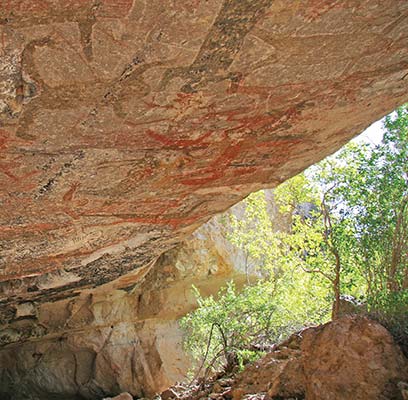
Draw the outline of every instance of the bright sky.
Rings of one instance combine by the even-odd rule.
[[[358,142],[364,142],[368,143],[377,144],[381,142],[383,135],[383,131],[382,127],[383,123],[382,119],[375,122],[364,131],[357,137],[354,140]]]

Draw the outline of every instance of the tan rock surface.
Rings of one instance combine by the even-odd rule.
[[[350,0],[344,1],[298,0],[289,4],[286,0],[117,0],[7,0],[0,6],[0,153],[0,300],[1,322],[5,324],[16,318],[18,304],[23,300],[35,304],[76,296],[81,291],[114,281],[123,286],[139,281],[149,263],[214,215],[260,187],[273,186],[329,154],[372,122],[407,100],[408,44],[408,3],[404,0]]]
[[[102,400],[133,400],[133,398],[130,394],[125,392],[126,393],[121,393],[121,394],[112,398],[106,398]]]
[[[213,215],[228,208],[250,192],[266,186],[272,187],[332,152],[375,120],[408,99],[408,3],[404,0],[298,0],[289,6],[286,0],[7,0],[0,3],[0,342],[14,346],[1,353],[0,380],[16,385],[35,381],[39,393],[57,389],[71,396],[81,387],[89,397],[103,390],[138,392],[165,384],[167,365],[153,340],[166,332],[165,324],[192,304],[185,285],[138,287],[159,256],[182,240]],[[159,263],[165,275],[179,274],[181,269],[174,271]],[[151,347],[153,354],[149,362],[143,360]],[[203,286],[211,290],[217,285],[206,282]],[[27,339],[45,339],[22,345]],[[223,269],[216,262],[220,281]]]
[[[229,279],[233,279],[240,285],[245,279],[245,256],[225,239],[227,225],[223,222],[231,212],[238,214],[243,213],[243,205],[239,204],[226,214],[216,217],[201,227],[185,242],[164,254],[147,275],[143,282],[131,290],[111,290],[92,292],[84,292],[76,298],[44,303],[34,310],[31,303],[23,303],[18,307],[19,318],[0,331],[0,342],[8,346],[0,351],[0,400],[3,389],[14,394],[13,399],[48,399],[51,393],[58,393],[62,396],[72,396],[76,394],[92,399],[127,391],[138,396],[156,393],[184,378],[191,362],[182,349],[182,334],[176,320],[196,306],[191,287],[193,282],[205,295],[214,294]]]
[[[291,338],[261,360],[248,368],[238,376],[232,388],[237,398],[241,398],[247,393],[266,393],[272,398],[305,398],[309,400],[380,400],[403,399],[398,383],[408,380],[408,361],[394,342],[387,330],[378,323],[363,317],[345,317],[317,328],[309,328]]]

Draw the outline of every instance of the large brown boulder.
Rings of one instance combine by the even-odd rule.
[[[401,382],[408,381],[408,362],[386,329],[378,323],[364,317],[344,317],[336,321],[314,328],[309,328],[293,336],[260,361],[249,367],[238,376],[233,387],[234,399],[239,399],[250,393],[263,393],[273,399],[292,398],[305,398],[309,400],[402,400]]]

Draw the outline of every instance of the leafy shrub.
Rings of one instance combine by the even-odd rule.
[[[305,325],[310,325],[327,321],[330,311],[330,298],[327,290],[317,291],[313,284],[311,274],[300,278],[307,278],[310,282],[303,281],[303,286],[299,281],[290,283],[282,290],[270,280],[262,280],[254,285],[244,287],[240,293],[231,282],[219,292],[217,300],[212,296],[205,298],[194,288],[199,308],[185,316],[181,321],[181,326],[185,332],[185,345],[188,352],[193,355],[198,369],[217,370],[224,368],[228,370],[232,368],[237,364],[242,367],[246,362],[256,360],[271,345],[284,339],[292,333]]]

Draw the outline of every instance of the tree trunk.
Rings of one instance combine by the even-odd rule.
[[[324,221],[325,229],[325,241],[329,248],[335,259],[335,275],[333,280],[332,280],[334,296],[334,301],[332,309],[332,320],[338,319],[339,315],[340,303],[340,292],[341,270],[341,263],[340,254],[335,244],[335,241],[333,237],[333,232],[330,214],[323,197],[322,205],[322,209]],[[331,240],[329,242],[329,236]]]
[[[408,198],[406,195],[402,201],[400,209],[398,215],[394,232],[392,244],[392,250],[391,261],[390,265],[388,269],[387,284],[388,289],[392,292],[397,292],[400,288],[399,284],[397,280],[397,273],[399,264],[400,264],[402,253],[404,249],[404,244],[406,240],[404,236],[404,222],[405,210],[408,203]]]

